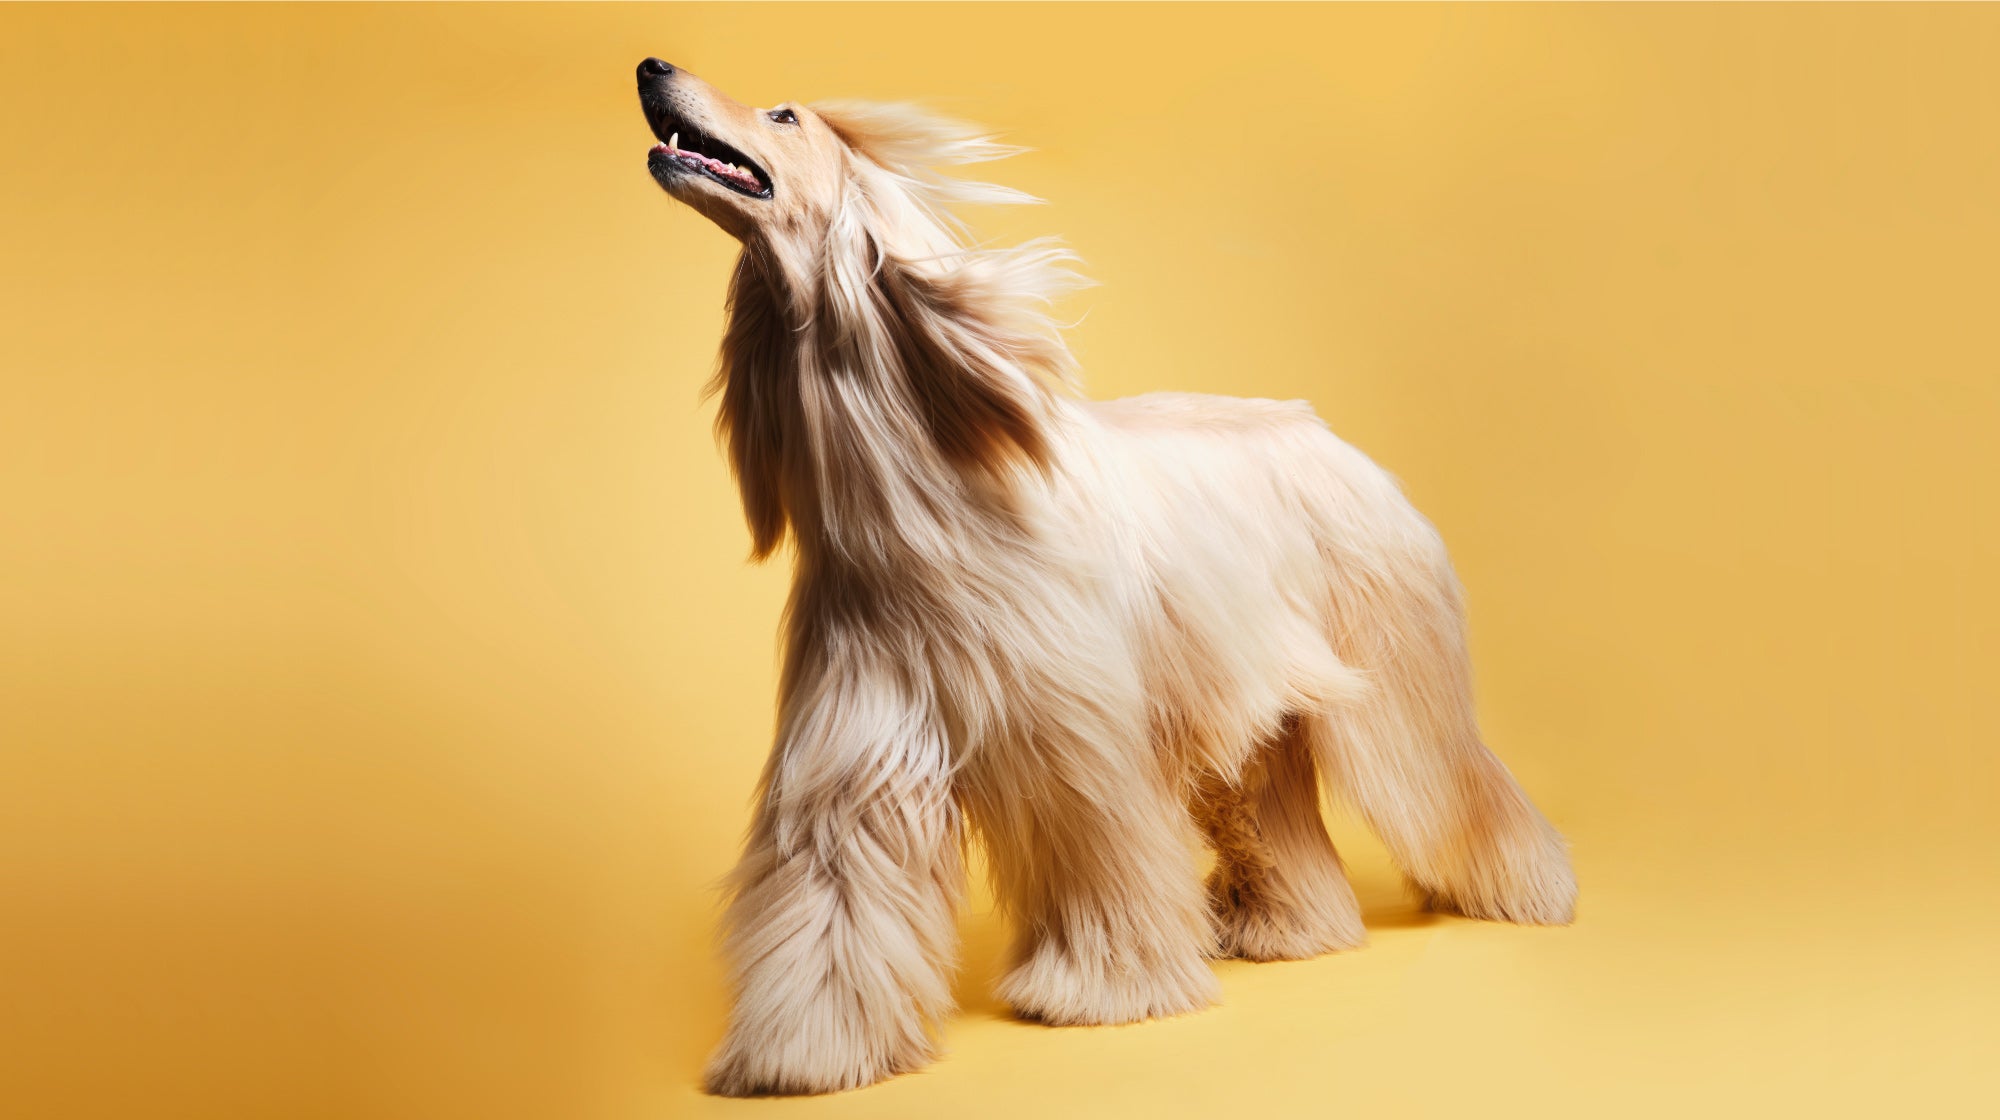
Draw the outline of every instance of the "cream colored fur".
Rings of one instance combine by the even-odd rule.
[[[691,125],[723,138],[770,173],[773,198],[751,199],[696,177],[662,175],[664,185],[742,240],[720,370],[721,421],[760,557],[789,539],[797,552],[776,736],[726,918],[736,1006],[707,1080],[715,1093],[814,1092],[858,1087],[926,1063],[936,1022],[948,1013],[967,836],[981,840],[1016,938],[998,993],[1023,1016],[1056,1024],[1119,1023],[1192,1011],[1218,998],[1209,956],[1299,959],[1362,943],[1362,919],[1320,817],[1320,789],[1359,810],[1433,905],[1477,917],[1536,923],[1569,922],[1576,890],[1563,843],[1481,741],[1474,720],[1459,590],[1438,537],[1385,472],[1331,434],[1306,405],[1172,393],[1098,404],[1079,399],[1047,299],[1074,282],[1058,249],[969,249],[946,207],[1009,196],[932,171],[1006,152],[971,133],[902,108],[822,106],[778,124],[679,71],[642,98],[656,131]],[[1189,853],[1198,836],[1218,855],[1205,888]]]

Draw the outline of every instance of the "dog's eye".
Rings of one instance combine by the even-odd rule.
[[[771,121],[779,124],[794,125],[798,123],[795,113],[790,109],[775,109],[766,114]]]

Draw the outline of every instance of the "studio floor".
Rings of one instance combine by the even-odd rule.
[[[1968,895],[1945,869],[1870,865],[1865,850],[1822,864],[1745,848],[1716,861],[1700,835],[1621,845],[1608,824],[1572,829],[1584,891],[1578,923],[1566,929],[1521,928],[1430,914],[1411,904],[1386,858],[1360,833],[1340,836],[1369,925],[1370,943],[1361,950],[1291,963],[1218,962],[1224,1002],[1199,1014],[1119,1028],[1051,1028],[1016,1020],[986,992],[1004,946],[1002,926],[989,912],[970,918],[960,1014],[942,1033],[948,1054],[931,1069],[858,1092],[820,1098],[742,1102],[702,1097],[690,1089],[714,1022],[705,1004],[674,1055],[662,1101],[673,1116],[923,1117],[1476,1116],[1604,1117],[1973,1115],[1995,1100],[1994,969],[1987,946],[1992,908],[1962,909]]]

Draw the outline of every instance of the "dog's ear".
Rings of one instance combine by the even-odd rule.
[[[819,249],[815,337],[834,364],[894,380],[887,388],[942,456],[956,465],[1000,477],[1018,465],[1045,470],[1052,456],[1047,425],[1051,390],[1073,384],[1073,361],[1048,310],[1054,298],[1078,285],[1072,254],[1048,241],[1007,249],[958,248],[935,224],[920,218],[940,201],[931,187],[886,168],[857,176],[830,220]],[[874,131],[867,141],[907,155],[921,149],[910,134]]]
[[[1008,314],[1014,303],[995,291],[992,277],[975,267],[942,272],[916,268],[889,257],[877,272],[875,284],[907,387],[939,452],[958,465],[1000,475],[1016,464],[1046,469],[1051,453],[1045,426],[1050,388],[1043,376],[1064,379],[1069,356],[1058,337]]]
[[[1074,384],[1073,360],[1047,310],[1049,301],[1076,278],[1065,267],[1072,255],[1052,245],[1038,243],[1014,249],[970,252],[952,258],[909,260],[883,250],[873,273],[870,298],[877,313],[870,319],[902,383],[902,391],[939,453],[960,467],[1002,477],[1018,466],[1046,470],[1052,459],[1049,422],[1053,393]]]

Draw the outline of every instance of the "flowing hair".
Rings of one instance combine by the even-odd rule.
[[[1075,255],[1049,238],[1006,249],[975,245],[953,206],[1033,204],[1039,200],[1013,189],[944,175],[937,168],[999,159],[1019,152],[972,129],[904,105],[837,103],[814,107],[853,155],[839,207],[818,237],[764,240],[746,247],[732,279],[720,364],[707,392],[721,396],[716,426],[738,478],[756,559],[770,555],[803,518],[834,545],[864,546],[874,517],[891,512],[937,511],[955,502],[966,475],[1001,480],[1017,468],[1047,469],[1051,454],[1051,395],[1076,391],[1074,363],[1054,314],[1055,299],[1087,283],[1073,268]]]

